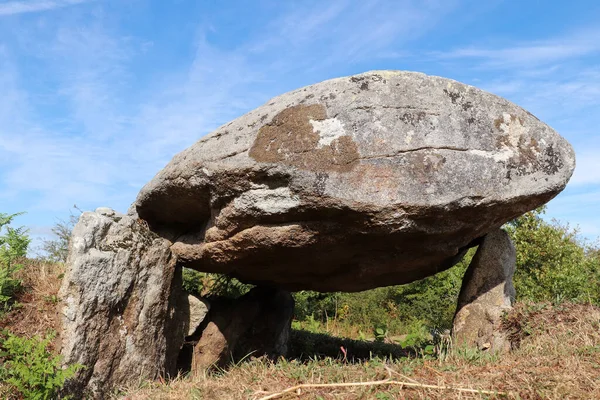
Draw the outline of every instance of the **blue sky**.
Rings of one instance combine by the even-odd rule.
[[[331,78],[377,69],[415,70],[451,78],[489,90],[524,107],[555,128],[575,146],[578,167],[567,189],[549,204],[547,216],[578,226],[585,237],[596,241],[600,234],[600,2],[593,0],[556,1],[444,0],[237,0],[171,1],[153,0],[48,0],[0,1],[0,213],[28,212],[18,219],[37,239],[48,235],[55,220],[67,218],[74,204],[86,211],[105,205],[125,212],[141,187],[177,153],[224,123],[289,90]]]

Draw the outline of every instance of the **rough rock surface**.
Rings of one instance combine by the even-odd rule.
[[[78,363],[88,367],[79,372],[66,389],[78,398],[83,398],[84,391],[95,398],[107,398],[107,392],[122,385],[136,384],[143,378],[151,379],[174,374],[178,354],[187,328],[184,319],[179,316],[175,309],[181,308],[181,278],[170,250],[171,243],[150,232],[143,221],[132,217],[118,214],[109,209],[103,208],[96,211],[83,213],[72,233],[71,244],[67,267],[60,294],[63,304],[63,314],[62,353],[65,364]]]
[[[453,324],[453,336],[455,345],[475,348],[492,351],[504,351],[510,349],[510,343],[501,327],[503,313],[511,309],[515,296],[515,291],[512,280],[516,263],[516,251],[509,236],[505,231],[498,229],[486,235],[483,239],[463,279],[463,283],[459,297],[457,309]]]
[[[187,295],[187,306],[188,307],[184,306],[182,311],[185,312],[189,309],[189,313],[187,317],[187,321],[188,328],[186,336],[191,336],[200,326],[204,320],[207,314],[210,309],[210,303],[205,299],[201,299],[196,297],[192,295]]]
[[[218,366],[222,367],[232,360],[239,360],[250,355],[255,356],[266,355],[273,359],[287,354],[294,304],[293,299],[289,292],[274,288],[256,287],[245,295],[235,300],[223,301],[212,304],[208,322],[203,330],[197,344],[194,346],[191,371],[202,371],[212,366]]]
[[[453,80],[411,72],[375,71],[354,76],[330,80],[281,95],[249,113],[225,125],[176,156],[139,194],[133,209],[156,231],[176,242],[172,249],[183,264],[202,271],[228,273],[246,282],[278,285],[290,290],[353,291],[409,282],[435,273],[453,265],[472,242],[514,218],[549,201],[564,188],[573,171],[575,163],[573,148],[556,132],[527,111],[499,97]]]

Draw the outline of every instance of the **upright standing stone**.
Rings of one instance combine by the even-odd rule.
[[[453,332],[454,342],[456,346],[476,347],[482,350],[501,351],[509,349],[510,345],[505,335],[501,330],[501,320],[503,313],[511,309],[515,294],[512,280],[515,268],[516,258],[515,249],[508,235],[505,231],[498,229],[486,235],[483,239],[464,277],[458,302],[458,306],[453,325]]]
[[[78,363],[86,366],[69,383],[67,390],[78,398],[85,396],[104,398],[116,387],[138,384],[142,380],[175,374],[177,357],[187,329],[186,322],[176,311],[176,307],[182,305],[181,277],[170,251],[170,242],[151,233],[143,222],[134,217],[118,214],[109,209],[103,208],[96,211],[83,213],[73,231],[66,272],[60,294],[63,304],[62,354],[66,364]]]

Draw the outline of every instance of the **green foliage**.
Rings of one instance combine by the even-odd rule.
[[[292,321],[292,329],[305,330],[311,333],[325,333],[325,330],[323,329],[323,325],[320,320],[315,320],[313,315],[309,315],[301,322],[297,320]]]
[[[223,297],[236,298],[241,296],[248,292],[253,286],[242,283],[236,279],[225,275],[213,273],[203,273],[187,268],[183,268],[183,286],[184,290],[193,295],[205,297]]]
[[[544,221],[540,216],[545,212],[543,208],[525,214],[507,225],[507,229],[515,245],[517,252],[517,264],[514,281],[518,299],[523,300],[561,302],[566,300],[576,302],[590,302],[600,306],[600,260],[597,249],[578,239],[576,230],[564,225]]]
[[[377,338],[377,329],[383,328],[387,333],[394,334],[402,333],[411,336],[412,343],[405,345],[410,346],[417,342],[429,340],[429,330],[435,329],[439,330],[450,329],[464,273],[475,251],[471,249],[462,261],[452,268],[422,280],[403,285],[380,288],[357,293],[318,293],[304,290],[293,294],[296,302],[295,318],[301,321],[316,320],[324,323],[332,319],[368,330]],[[323,329],[312,328],[302,323],[303,328],[316,332]]]
[[[9,226],[14,218],[20,214],[9,215],[0,213],[0,312],[5,311],[12,305],[15,295],[21,287],[21,281],[15,277],[15,273],[23,267],[17,261],[26,256],[27,250],[30,240],[24,228],[13,228]]]
[[[447,270],[421,280],[395,287],[394,300],[398,308],[398,313],[405,322],[414,319],[421,320],[425,326],[439,330],[447,329],[451,327],[453,317],[456,310],[456,305],[464,274],[476,250],[472,248],[457,265]]]
[[[43,339],[36,337],[29,339],[16,336],[8,332],[4,332],[0,338],[0,358],[4,361],[0,366],[0,380],[11,386],[24,400],[48,400],[58,398],[58,393],[67,379],[71,378],[82,366],[78,365],[72,365],[64,369],[61,366],[61,359],[50,352],[47,348],[55,335],[48,335]]]
[[[430,333],[431,327],[419,319],[414,319],[406,324],[406,328],[407,334],[401,339],[395,341],[399,344],[404,348],[420,348],[432,343],[432,336]]]
[[[183,280],[183,289],[189,293],[197,296],[201,296],[203,292],[204,286],[204,278],[206,274],[187,268],[183,268],[182,272]]]
[[[320,320],[326,320],[329,316],[334,317],[338,308],[338,304],[341,294],[339,293],[322,293],[310,291],[300,291],[293,294],[295,302],[295,317],[300,320],[304,320],[308,318],[316,318]]]
[[[380,342],[384,342],[387,337],[389,332],[388,333],[387,327],[384,326],[374,327],[373,333],[375,338],[375,341]]]

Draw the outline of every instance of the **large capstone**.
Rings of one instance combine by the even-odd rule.
[[[560,135],[527,111],[495,95],[452,80],[412,72],[378,71],[330,80],[281,95],[266,104],[225,125],[176,156],[157,176],[142,189],[133,208],[156,232],[174,242],[172,251],[183,265],[203,271],[227,273],[246,282],[278,286],[289,290],[354,291],[410,282],[451,267],[476,240],[510,220],[549,201],[564,188],[576,164],[572,148]]]

